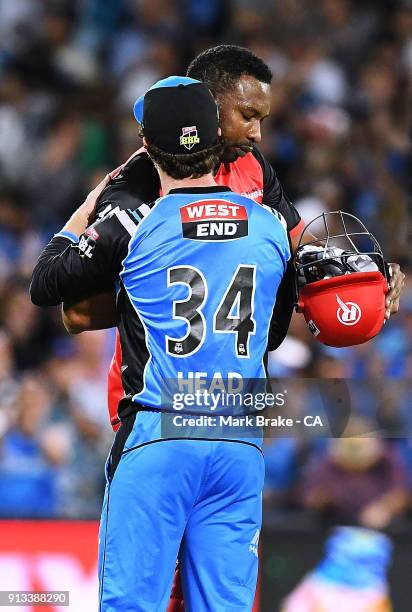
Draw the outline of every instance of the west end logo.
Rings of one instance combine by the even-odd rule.
[[[200,140],[198,136],[197,127],[195,126],[188,127],[182,127],[182,134],[180,137],[180,145],[183,146],[189,150],[191,150],[194,145],[200,143]]]
[[[245,207],[239,204],[232,203],[225,200],[210,199],[196,201],[180,209],[183,237],[192,240],[204,240],[208,241],[221,240],[234,240],[248,235],[248,220],[247,211]]]
[[[339,305],[337,312],[337,317],[340,323],[348,326],[355,325],[360,320],[361,316],[361,309],[356,303],[352,302],[344,302],[336,294],[337,301]]]

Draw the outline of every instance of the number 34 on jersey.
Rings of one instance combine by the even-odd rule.
[[[256,276],[256,266],[240,264],[237,268],[228,286],[222,289],[222,296],[218,307],[213,316],[213,333],[233,333],[236,355],[240,358],[249,358],[249,337],[255,333],[256,324],[253,317]],[[189,289],[189,296],[184,300],[174,300],[173,305],[173,319],[185,320],[188,329],[185,336],[180,338],[166,336],[166,350],[168,354],[178,357],[187,357],[200,349],[206,337],[207,322],[203,312],[208,299],[208,285],[205,277],[200,270],[192,266],[175,266],[168,269],[167,274],[168,287],[178,284],[186,285]]]

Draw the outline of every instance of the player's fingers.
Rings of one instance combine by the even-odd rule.
[[[397,312],[399,308],[399,298],[402,290],[405,283],[405,274],[401,272],[399,264],[390,264],[390,269],[391,277],[389,285],[390,286],[390,290],[386,297],[386,308],[390,309],[392,313]]]
[[[404,283],[405,276],[401,270],[399,264],[391,263],[390,266],[390,272],[391,276],[390,281],[390,288],[396,290],[400,293]]]
[[[397,301],[399,301],[399,295],[396,290],[397,289],[391,290],[391,292],[387,294],[385,301],[385,304],[386,308],[391,308],[393,303],[394,304]]]
[[[400,303],[400,295],[405,283],[405,275],[401,272],[399,272],[398,278],[396,283],[393,289],[388,293],[385,304],[386,309],[385,316],[386,319],[389,319],[391,314],[395,314],[399,311]]]
[[[81,206],[83,213],[87,216],[88,225],[94,221],[97,202],[101,194],[106,187],[110,181],[110,176],[109,174],[104,177],[92,191],[90,191],[85,200]]]
[[[88,204],[93,205],[95,204],[98,198],[111,180],[111,178],[109,174],[107,174],[98,184],[93,190],[91,190],[87,196],[86,201]]]
[[[390,263],[389,266],[390,278],[389,285],[391,289],[393,289],[395,285],[396,275],[400,268],[398,264],[392,263]]]
[[[111,178],[110,174],[107,174],[99,183],[94,189],[93,192],[99,193],[99,195],[108,184],[110,182]]]
[[[124,164],[122,164],[115,169],[110,172],[108,176],[109,176],[109,179],[113,179],[117,177],[120,173],[122,170],[124,166]]]
[[[109,174],[110,179],[112,179],[116,178],[125,167],[139,152],[140,151],[135,151],[123,164],[119,165],[116,169],[112,170]]]
[[[392,302],[391,309],[391,313],[393,314],[398,312],[399,310],[399,304],[400,302],[399,297],[398,299]]]
[[[386,308],[385,315],[385,319],[387,320],[390,318],[391,314],[396,314],[399,310],[399,297],[397,300],[391,301],[389,307]]]

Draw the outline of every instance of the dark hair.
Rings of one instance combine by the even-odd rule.
[[[146,148],[147,152],[155,165],[160,167],[167,175],[177,180],[188,178],[199,178],[212,171],[215,166],[220,162],[223,150],[223,144],[221,139],[218,144],[198,152],[191,154],[173,154],[165,152],[153,145],[147,143]]]
[[[187,70],[186,76],[197,79],[207,84],[215,96],[226,92],[234,86],[242,75],[249,75],[264,83],[270,84],[272,79],[272,72],[262,59],[246,48],[234,45],[218,45],[199,54],[190,64]]]

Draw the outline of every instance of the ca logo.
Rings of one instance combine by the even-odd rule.
[[[339,305],[337,312],[337,318],[341,324],[349,326],[354,325],[359,322],[362,314],[360,307],[356,303],[352,302],[344,302],[336,294],[337,301]]]

